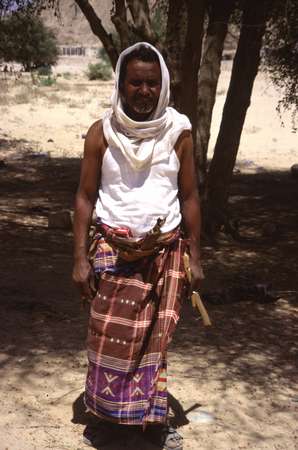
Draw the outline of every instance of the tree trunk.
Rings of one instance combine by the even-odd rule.
[[[166,51],[166,58],[170,73],[171,81],[171,91],[172,101],[175,107],[179,110],[181,107],[182,79],[182,66],[181,57],[185,42],[187,27],[187,12],[185,0],[169,0],[168,18],[167,22],[166,41],[165,45]],[[177,13],[179,10],[179,16]]]
[[[266,0],[246,0],[244,7],[242,26],[236,54],[234,59],[230,83],[224,107],[221,124],[207,180],[207,195],[206,222],[207,228],[212,223],[211,232],[216,232],[226,219],[226,209],[232,175],[239,146],[241,134],[244,123],[247,110],[250,104],[250,100],[254,81],[258,71],[260,60],[260,52],[262,45],[262,40],[265,29],[265,7]]]
[[[118,33],[120,40],[121,49],[128,47],[130,43],[129,39],[130,31],[127,19],[126,7],[125,0],[114,0],[113,4],[113,8],[111,11],[111,19]]]
[[[203,29],[206,7],[206,0],[187,0],[187,15],[188,19],[187,24],[187,31],[185,40],[185,44],[182,55],[182,84],[181,107],[181,111],[188,116],[192,124],[193,130],[194,147],[196,147],[197,106],[198,86],[198,72],[200,64],[202,47]]]
[[[204,188],[207,168],[207,156],[213,108],[216,100],[216,93],[225,39],[227,32],[229,19],[235,2],[234,0],[222,0],[221,2],[213,1],[210,6],[208,27],[206,33],[203,44],[203,53],[200,67],[198,84],[197,129],[196,161],[198,172],[199,184]]]

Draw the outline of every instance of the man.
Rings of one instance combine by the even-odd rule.
[[[82,298],[92,301],[87,343],[89,364],[84,401],[88,410],[101,419],[100,433],[94,434],[90,426],[84,431],[85,441],[95,446],[120,434],[110,431],[124,429],[123,425],[136,425],[149,438],[158,437],[165,449],[182,449],[182,437],[167,425],[166,350],[178,320],[186,277],[183,262],[186,240],[182,239],[180,225],[182,219],[187,239],[192,277],[191,290],[197,290],[203,276],[200,261],[200,209],[194,165],[191,126],[188,118],[169,106],[169,74],[162,55],[149,43],[137,43],[120,54],[115,73],[115,87],[112,97],[112,107],[104,116],[102,121],[95,122],[89,130],[86,139],[79,187],[76,198],[74,228],[74,262],[73,278],[80,290]],[[93,208],[96,202],[97,229],[88,254],[88,237]]]

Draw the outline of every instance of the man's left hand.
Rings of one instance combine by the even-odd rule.
[[[193,291],[198,291],[201,285],[202,280],[205,278],[204,275],[202,266],[200,260],[192,258],[190,258],[190,266],[191,276],[190,291],[190,295],[191,295]]]

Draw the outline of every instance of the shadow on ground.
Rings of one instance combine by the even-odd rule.
[[[135,450],[136,448],[140,448],[148,450],[156,450],[159,448],[162,450],[162,446],[151,445],[149,441],[142,436],[142,431],[141,427],[129,427],[123,426],[123,438],[125,441],[122,446],[126,450]],[[73,415],[72,422],[75,424],[94,426],[95,430],[99,422],[97,418],[91,414],[86,412],[83,397],[83,392],[77,398],[73,404]],[[178,400],[169,392],[169,406],[172,412],[171,423],[174,427],[179,427],[190,423],[186,416],[189,411],[184,411],[182,406]],[[121,450],[121,443],[118,439],[117,443],[113,442],[100,447],[106,450]],[[195,408],[200,405],[196,404],[192,406]]]
[[[207,303],[213,323],[211,328],[204,328],[198,316],[187,302],[171,348],[172,359],[183,358],[183,375],[196,379],[204,377],[204,373],[210,365],[221,365],[223,387],[232,381],[240,380],[271,390],[270,379],[279,378],[281,383],[294,383],[297,375],[297,324],[294,309],[297,304],[297,224],[298,220],[297,197],[297,182],[287,173],[263,173],[252,175],[237,175],[232,186],[231,211],[239,223],[240,232],[250,237],[250,242],[240,243],[224,238],[220,245],[204,244],[204,252],[206,280],[202,289],[203,295],[216,292],[218,301]],[[72,254],[72,232],[47,228],[48,212],[71,208],[78,181],[80,160],[74,159],[53,159],[43,155],[39,156],[23,150],[24,142],[1,140],[1,157],[5,163],[0,169],[1,181],[0,267],[1,273],[0,288],[2,309],[0,331],[2,353],[1,368],[11,363],[20,364],[20,377],[25,377],[32,371],[40,353],[57,354],[64,358],[70,369],[75,363],[78,352],[84,350],[87,318],[87,312],[81,309],[78,296],[71,282]],[[271,284],[278,295],[274,302],[262,303],[251,295],[247,297],[247,285],[260,284]],[[233,286],[234,300],[230,302],[226,294]]]

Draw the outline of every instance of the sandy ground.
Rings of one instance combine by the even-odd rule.
[[[257,80],[242,139],[237,164],[243,174],[236,177],[231,198],[242,218],[244,231],[257,236],[264,223],[276,224],[279,237],[242,245],[225,239],[220,246],[204,245],[206,279],[203,290],[213,323],[211,329],[205,328],[187,303],[169,354],[169,388],[174,419],[184,437],[184,448],[188,450],[298,450],[297,433],[298,403],[297,380],[297,182],[290,178],[288,171],[291,165],[298,162],[297,137],[291,131],[289,117],[282,128],[275,109],[278,95],[262,74]],[[61,75],[53,87],[34,86],[24,77],[19,81],[1,79],[0,159],[5,162],[1,169],[0,286],[2,308],[0,332],[1,342],[0,360],[1,380],[0,450],[85,449],[80,437],[85,425],[90,419],[84,411],[82,400],[86,368],[85,341],[87,313],[80,309],[78,298],[70,281],[72,236],[70,231],[47,229],[48,212],[70,208],[76,188],[83,143],[82,136],[108,105],[112,82],[88,82],[84,77]],[[228,70],[223,70],[220,82],[212,129],[212,143],[216,137],[229,74]],[[131,434],[120,443],[101,447],[107,450],[155,449]],[[273,283],[277,300],[268,302],[246,288],[257,283]]]
[[[62,64],[55,70],[60,76],[56,85],[51,87],[28,86],[27,80],[21,80],[15,83],[2,81],[2,90],[10,91],[0,101],[5,120],[1,127],[2,131],[10,138],[17,139],[24,139],[34,143],[34,150],[48,152],[54,157],[80,156],[82,151],[82,134],[86,133],[91,123],[101,117],[104,111],[109,105],[109,100],[113,82],[87,82],[86,78],[77,74],[68,79],[67,65]],[[276,109],[280,95],[264,74],[260,74],[256,81],[241,140],[237,161],[237,165],[244,170],[254,171],[258,167],[264,170],[289,169],[290,166],[298,161],[297,134],[292,132],[290,114],[279,117]],[[213,116],[210,146],[210,157],[215,143],[220,123],[223,105],[228,86],[230,74],[230,62],[224,62],[219,82],[217,99]],[[70,70],[75,70],[73,65]]]

